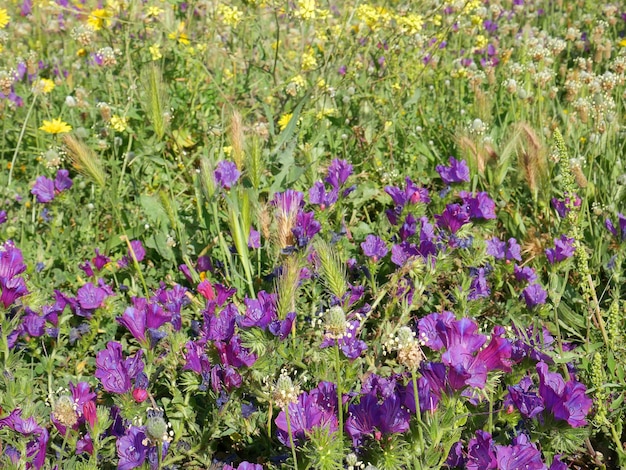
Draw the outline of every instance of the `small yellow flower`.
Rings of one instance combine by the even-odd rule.
[[[620,47],[626,47],[626,38],[623,39],[618,43]]]
[[[56,118],[51,121],[44,120],[42,125],[39,129],[43,131],[51,134],[55,134],[66,133],[72,130],[72,127],[63,121],[59,118]]]
[[[171,32],[168,36],[169,39],[176,40],[181,44],[186,45],[190,44],[187,34],[184,32],[185,28],[185,22],[179,22],[178,26],[176,31]]]
[[[122,117],[117,115],[113,115],[110,120],[110,125],[115,131],[120,132],[124,132],[126,129],[128,124],[128,120],[126,117]]]
[[[480,34],[475,37],[475,45],[476,49],[481,49],[485,47],[488,43],[488,39],[483,35]]]
[[[222,149],[223,152],[225,156],[229,157],[232,154],[233,148],[232,146],[224,146]]]
[[[110,25],[111,21],[110,19],[111,13],[105,9],[97,9],[92,11],[89,15],[87,22],[95,31],[101,30],[104,25]]]
[[[158,7],[152,6],[151,6],[147,8],[146,13],[146,17],[151,18],[155,18],[161,15],[164,11],[164,10]]]
[[[318,66],[317,61],[315,56],[312,50],[310,48],[309,50],[305,52],[302,56],[302,70],[304,71],[308,71],[313,70]]]
[[[303,19],[307,20],[315,18],[315,0],[298,0],[298,7],[297,15]]]
[[[231,7],[221,4],[218,7],[218,13],[222,18],[222,22],[228,26],[235,27],[239,24],[243,17],[243,12],[239,11],[237,7]]]
[[[3,8],[0,8],[0,29],[3,29],[10,21],[10,17],[8,14],[7,10]]]
[[[55,87],[55,83],[52,80],[44,78],[39,80],[39,82],[35,87],[43,93],[46,94],[50,93]]]
[[[149,51],[152,57],[153,62],[162,58],[162,54],[160,48],[160,44],[156,43],[149,47]]]
[[[278,121],[278,125],[280,130],[283,131],[287,126],[291,120],[293,116],[293,114],[291,113],[287,113],[282,115]]]

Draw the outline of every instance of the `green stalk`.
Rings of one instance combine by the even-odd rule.
[[[339,438],[343,441],[343,417],[342,398],[341,377],[342,379],[341,368],[341,362],[340,358],[339,347],[337,343],[335,345],[335,360],[337,379],[337,392],[338,406]]]
[[[10,187],[12,180],[12,176],[15,165],[16,160],[23,137],[31,114],[34,108],[37,98],[37,94],[33,94],[33,99],[29,108],[25,119],[20,132],[14,153],[9,171],[8,184],[6,185]]]
[[[424,447],[424,441],[423,432],[422,428],[423,424],[421,417],[421,411],[419,401],[419,393],[416,374],[415,370],[412,375],[412,382],[414,393],[414,398],[416,410],[416,415],[418,427],[418,435],[421,447],[422,451]]]
[[[289,410],[289,405],[288,403],[285,407],[285,411],[288,430],[289,441],[291,447],[292,457],[294,461],[294,469],[297,470],[298,468],[297,457],[294,443],[293,436],[290,419]]]

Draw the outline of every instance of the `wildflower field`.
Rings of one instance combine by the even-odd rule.
[[[486,470],[626,468],[626,286],[621,276],[626,252],[626,6],[622,1],[562,0],[18,0],[4,0],[0,9],[0,469],[455,469]]]

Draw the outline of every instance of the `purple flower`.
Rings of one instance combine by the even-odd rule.
[[[309,199],[310,203],[315,205],[319,205],[321,210],[323,210],[338,201],[338,190],[334,188],[331,191],[327,192],[323,183],[319,181],[316,181],[309,191]]]
[[[263,466],[260,464],[256,464],[245,461],[242,461],[236,468],[228,464],[224,465],[223,470],[263,470]]]
[[[352,165],[345,160],[334,159],[331,163],[328,169],[328,173],[325,181],[331,185],[334,189],[334,190],[338,191],[342,185],[346,182],[349,176],[353,173],[353,169]]]
[[[487,470],[497,468],[495,448],[492,437],[489,433],[482,430],[477,430],[475,436],[468,442],[467,467],[468,470]]]
[[[130,470],[141,466],[145,462],[148,451],[148,446],[143,442],[147,442],[147,437],[145,433],[144,427],[131,426],[125,435],[117,440],[116,444],[117,454],[119,459],[118,464],[118,470]]]
[[[450,166],[437,165],[436,169],[445,183],[448,184],[463,182],[470,182],[470,177],[469,168],[465,160],[458,161],[452,156],[448,158]]]
[[[0,225],[5,223],[8,220],[7,213],[5,210],[1,210],[0,213]]]
[[[325,348],[337,344],[347,358],[353,360],[359,357],[367,348],[367,344],[358,338],[358,333],[360,326],[359,320],[354,320],[349,322],[348,323],[346,333],[339,338],[335,338],[330,336],[325,336],[325,338],[320,345],[321,348]]]
[[[286,339],[292,330],[294,321],[296,317],[296,312],[291,312],[286,315],[285,320],[280,320],[276,319],[272,321],[269,325],[268,329],[270,333],[282,340]]]
[[[582,201],[578,195],[574,195],[575,197],[573,203],[570,197],[568,196],[562,201],[556,198],[551,198],[551,204],[561,218],[565,218],[571,209],[570,205],[574,207],[580,207]]]
[[[380,238],[371,234],[367,236],[365,241],[361,243],[361,247],[365,255],[371,258],[374,263],[375,263],[380,259],[384,258],[388,252],[385,242]]]
[[[254,249],[260,248],[260,233],[252,227],[250,227],[249,235],[248,240],[248,247]]]
[[[464,204],[468,207],[469,217],[475,219],[496,219],[495,208],[495,204],[486,192],[478,192],[476,196],[474,196],[470,193],[462,191],[459,194]]]
[[[428,347],[433,350],[439,350],[443,348],[444,344],[439,335],[437,328],[437,324],[441,321],[445,327],[451,327],[452,323],[457,320],[455,316],[452,312],[446,311],[439,313],[432,313],[420,319],[418,323],[419,340],[423,345]]]
[[[297,247],[305,247],[313,237],[315,235],[321,230],[321,225],[314,217],[314,211],[308,212],[299,211],[296,217],[294,226],[291,231],[296,241]]]
[[[35,195],[39,203],[48,203],[52,201],[55,196],[55,192],[54,181],[44,176],[39,176],[36,180],[35,184],[31,190],[31,194]]]
[[[509,398],[519,411],[522,416],[527,419],[531,419],[541,413],[545,408],[543,401],[533,389],[534,385],[530,377],[526,376],[521,379],[517,385],[509,386]]]
[[[246,311],[244,316],[238,316],[236,320],[239,327],[243,328],[258,327],[265,330],[271,322],[277,318],[276,307],[276,294],[269,294],[264,291],[260,291],[257,295],[257,299],[244,298],[244,303],[246,306]]]
[[[470,218],[469,214],[465,207],[455,203],[456,204],[448,204],[440,216],[438,213],[434,216],[437,221],[437,225],[441,228],[449,230],[453,234],[457,232],[462,226],[469,222]]]
[[[543,400],[546,410],[551,411],[554,415],[556,419],[565,420],[573,427],[580,427],[586,425],[586,417],[593,403],[591,399],[586,396],[586,387],[582,384],[574,380],[569,380],[566,384],[560,373],[553,373],[549,372],[547,363],[541,362],[536,366],[539,377],[539,393]]]
[[[562,234],[561,237],[555,240],[555,247],[546,249],[545,252],[547,259],[552,264],[562,261],[569,258],[573,256],[575,252],[575,239],[568,237]]]
[[[607,218],[605,221],[605,226],[615,237],[619,236],[620,240],[626,239],[626,217],[622,213],[618,213],[618,221],[619,233],[617,228],[616,228],[611,220]]]
[[[538,278],[533,268],[526,266],[521,267],[516,264],[514,267],[514,276],[517,281],[522,281],[533,282]]]
[[[287,215],[291,214],[295,215],[304,204],[304,196],[301,192],[290,189],[283,192],[278,192],[274,194],[271,204],[277,208],[278,212],[286,217]]]
[[[97,270],[101,270],[110,262],[110,258],[100,253],[98,248],[96,248],[95,251],[96,257],[92,258],[92,262],[96,268]]]
[[[487,269],[484,267],[479,268],[474,268],[470,269],[470,273],[472,276],[472,280],[470,286],[470,291],[468,295],[468,300],[475,300],[481,298],[489,297],[491,291],[486,277],[488,273]]]
[[[57,173],[54,183],[55,190],[58,192],[62,192],[63,191],[71,188],[73,184],[72,180],[69,178],[69,174],[68,170],[60,169]]]
[[[543,289],[541,285],[537,283],[531,284],[523,290],[522,294],[526,303],[527,307],[531,309],[538,305],[545,304],[547,297],[547,292]]]
[[[216,169],[214,173],[216,181],[222,188],[226,189],[230,189],[238,180],[241,174],[234,162],[223,160],[218,163]]]
[[[345,429],[352,440],[355,447],[359,447],[363,445],[367,437],[379,440],[385,435],[406,432],[409,428],[410,415],[407,409],[402,406],[400,398],[395,394],[389,396],[380,404],[376,394],[369,393],[361,397],[360,403],[349,405],[349,416],[346,421],[345,425]]]
[[[234,333],[235,324],[235,320],[239,313],[235,304],[230,303],[223,308],[219,314],[215,314],[215,304],[210,303],[204,311],[204,322],[203,331],[207,339],[218,341],[227,341],[231,339]]]
[[[318,387],[308,392],[303,392],[299,395],[297,403],[288,403],[289,416],[294,444],[298,447],[305,442],[307,433],[316,427],[322,427],[332,433],[338,430],[337,407],[337,394],[335,384],[328,382],[321,382]],[[284,410],[279,413],[275,421],[277,428],[278,439],[286,446],[290,447],[286,414]]]
[[[403,190],[397,187],[389,186],[385,186],[385,192],[391,196],[394,203],[397,206],[401,209],[408,203],[415,204],[421,202],[426,204],[430,202],[429,194],[427,189],[417,187],[408,176],[405,178],[406,186]]]
[[[146,332],[150,330],[156,330],[165,323],[171,319],[171,314],[165,312],[157,303],[149,302],[145,298],[133,297],[132,300],[133,306],[127,307],[122,316],[116,318],[116,321],[127,328],[133,336],[136,339],[146,347],[148,347],[148,342],[146,338]]]
[[[96,356],[96,368],[95,377],[100,379],[105,390],[114,393],[125,393],[131,390],[132,385],[131,380],[135,378],[139,373],[143,371],[144,365],[142,358],[143,351],[140,350],[132,357],[125,360],[122,354],[122,345],[117,342],[109,341],[107,345],[106,349],[98,352]]]
[[[486,252],[487,254],[492,256],[496,259],[505,259],[506,242],[502,241],[497,237],[493,237],[490,239],[486,240],[487,247]]]
[[[100,287],[96,287],[93,283],[89,282],[78,289],[76,299],[82,310],[94,310],[102,306],[107,294],[106,290]],[[88,315],[80,315],[84,317]]]
[[[497,468],[500,470],[518,470],[522,469],[533,470],[546,470],[546,466],[543,461],[541,453],[534,444],[529,441],[528,437],[524,434],[519,434],[513,441],[513,445],[509,446],[503,446],[497,445],[496,450]]]

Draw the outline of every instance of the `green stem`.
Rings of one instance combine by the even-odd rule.
[[[12,158],[11,165],[9,170],[8,185],[6,185],[10,187],[12,180],[12,176],[20,146],[31,114],[34,108],[35,104],[37,100],[37,94],[33,94],[33,99],[29,108],[25,119],[20,132],[14,153]]]
[[[291,425],[289,411],[289,405],[288,403],[285,407],[285,411],[288,430],[289,441],[291,448],[292,453],[292,457],[294,461],[294,469],[297,470],[298,468],[297,457],[294,443],[293,439],[293,435]]]
[[[338,418],[339,426],[338,430],[340,438],[343,440],[343,417],[342,396],[342,392],[341,381],[342,377],[341,370],[341,362],[340,357],[339,348],[338,344],[335,344],[335,357],[337,380],[336,389],[337,387],[338,411]]]
[[[424,441],[423,432],[422,428],[423,424],[421,417],[421,411],[419,401],[419,393],[416,372],[415,374],[415,370],[412,375],[412,382],[414,394],[414,398],[416,411],[417,424],[418,428],[418,435],[420,443],[420,449],[423,450],[424,448]]]

